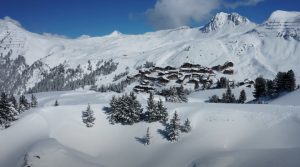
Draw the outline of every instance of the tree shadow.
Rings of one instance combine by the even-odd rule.
[[[105,106],[101,109],[107,114],[111,112],[111,108],[106,106]]]
[[[169,140],[168,136],[167,131],[162,129],[158,129],[157,131],[163,138],[164,139]]]
[[[142,144],[145,145],[146,145],[146,141],[145,138],[135,137],[136,141],[137,141]]]

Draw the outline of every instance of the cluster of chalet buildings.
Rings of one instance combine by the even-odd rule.
[[[205,85],[203,84],[212,83],[212,77],[215,77],[215,71],[223,72],[225,74],[234,74],[232,69],[232,73],[229,72],[228,68],[233,67],[233,63],[226,63],[222,66],[216,66],[212,68],[205,67],[198,64],[185,63],[179,68],[168,66],[164,67],[158,67],[144,68],[139,70],[139,73],[131,77],[132,78],[138,79],[141,81],[139,85],[134,88],[134,91],[139,92],[144,92],[155,91],[154,86],[160,87],[165,86],[170,83],[185,84],[190,83],[195,84],[195,87],[199,87],[200,84]]]

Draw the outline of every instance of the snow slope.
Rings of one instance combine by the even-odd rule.
[[[119,67],[111,76],[123,72],[127,66],[131,74],[136,74],[136,67],[141,65],[148,61],[154,62],[158,66],[165,66],[170,65],[178,67],[185,62],[196,63],[204,66],[211,67],[215,65],[223,64],[227,61],[231,61],[235,64],[234,68],[235,72],[232,78],[236,80],[253,79],[259,75],[263,75],[268,78],[273,78],[278,71],[286,71],[293,68],[299,78],[300,74],[296,72],[300,70],[300,56],[299,34],[300,24],[300,12],[295,12],[275,11],[266,22],[260,25],[253,23],[246,18],[236,13],[218,13],[205,27],[197,28],[182,27],[175,29],[147,33],[140,35],[128,35],[122,34],[116,31],[109,35],[101,37],[87,37],[75,39],[68,39],[55,36],[44,35],[40,35],[29,32],[7,20],[0,20],[0,53],[4,56],[12,49],[12,57],[23,55],[29,65],[39,60],[46,64],[45,68],[57,66],[58,64],[63,63],[74,68],[79,64],[85,66],[90,59],[94,66],[100,60],[105,60],[112,59],[119,63]],[[41,74],[35,76],[30,76],[26,89],[34,86]]]
[[[113,94],[104,94],[87,91],[72,91],[70,92],[53,92],[36,94],[40,103],[40,107],[26,113],[10,128],[0,132],[0,166],[13,167],[20,167],[24,162],[24,158],[31,167],[48,167],[52,166],[63,167],[69,166],[80,167],[92,167],[96,166],[117,167],[195,167],[206,166],[211,167],[222,166],[256,166],[260,167],[271,166],[279,167],[283,166],[292,167],[299,166],[300,144],[300,106],[270,105],[209,104],[202,102],[210,96],[210,92],[196,92],[190,96],[190,102],[186,104],[179,104],[167,103],[170,115],[176,110],[179,114],[182,122],[187,118],[191,119],[193,131],[188,134],[182,134],[178,142],[170,143],[158,131],[164,127],[158,123],[140,123],[132,126],[110,125],[102,108],[107,105],[110,98]],[[81,111],[85,109],[89,102],[95,113],[96,119],[94,128],[86,128],[81,119]],[[150,127],[152,137],[150,146],[145,146],[137,140],[145,135],[147,127]],[[138,98],[145,107],[147,94],[139,94]],[[60,102],[60,107],[52,107],[56,98]]]

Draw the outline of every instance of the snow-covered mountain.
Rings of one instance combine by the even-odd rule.
[[[268,20],[261,24],[257,24],[236,13],[229,14],[225,13],[218,13],[206,26],[199,28],[180,27],[180,28],[147,33],[140,35],[126,35],[116,31],[109,35],[101,37],[90,37],[86,36],[75,39],[69,39],[52,35],[41,35],[29,32],[8,19],[0,20],[0,60],[1,66],[5,67],[1,72],[0,83],[14,83],[9,85],[9,90],[14,91],[15,93],[29,90],[42,80],[47,72],[61,64],[65,67],[75,69],[80,65],[82,69],[82,73],[78,74],[73,78],[80,78],[89,73],[88,67],[91,66],[95,69],[111,59],[118,64],[117,69],[106,75],[98,76],[96,80],[96,85],[113,82],[113,76],[114,76],[126,71],[133,75],[137,73],[137,67],[142,65],[147,61],[152,62],[161,67],[169,65],[178,67],[187,61],[189,63],[200,64],[207,67],[223,64],[228,61],[234,62],[234,74],[230,77],[237,80],[253,79],[259,75],[263,75],[266,77],[272,77],[279,71],[285,71],[293,69],[299,79],[300,64],[300,12],[296,12],[274,11]],[[11,65],[21,63],[13,61],[18,59],[19,55],[25,58],[25,62],[17,68]],[[19,74],[19,77],[14,79],[8,76]],[[7,86],[2,86],[1,90],[8,89]]]

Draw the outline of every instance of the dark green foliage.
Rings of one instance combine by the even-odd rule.
[[[181,131],[187,133],[189,133],[192,129],[190,124],[191,124],[190,120],[187,118],[185,122],[184,121],[184,125],[181,127]]]
[[[255,81],[255,86],[254,84],[255,91],[253,92],[253,96],[257,99],[259,99],[266,96],[266,80],[262,77],[258,77]]]
[[[243,102],[244,104],[247,99],[245,90],[242,90],[240,93],[239,99],[238,102],[243,104]]]
[[[266,96],[272,99],[273,98],[274,98],[278,95],[276,87],[275,82],[271,80],[267,80],[266,83]]]
[[[236,101],[234,94],[232,92],[230,87],[228,86],[226,91],[223,95],[222,98],[222,102],[225,103],[235,103]]]
[[[165,97],[167,102],[180,103],[184,103],[188,102],[188,98],[187,97],[188,93],[187,89],[186,91],[182,85],[179,87],[170,87],[169,89],[165,89],[160,92],[160,96],[161,95]]]
[[[93,70],[92,66],[90,61],[88,61],[88,65],[87,69],[90,71],[88,74],[84,74],[84,70],[82,69],[80,65],[78,65],[76,69],[70,68],[67,69],[66,65],[62,64],[59,65],[51,69],[50,72],[44,72],[43,75],[43,79],[32,88],[28,91],[28,92],[32,93],[46,91],[55,91],[70,90],[74,90],[83,87],[87,85],[95,85],[97,76],[105,75],[109,75],[110,74],[116,70],[118,66],[118,63],[113,62],[113,60],[110,60],[105,62],[101,61],[101,63],[96,63],[98,64],[95,70]],[[99,65],[103,62],[103,65]]]
[[[146,134],[144,137],[144,144],[146,145],[150,145],[151,134],[150,133],[150,129],[148,126]]]
[[[135,123],[137,123],[141,121],[142,112],[143,110],[141,106],[134,93],[132,91],[129,96],[126,94],[121,97],[115,98],[117,97],[113,97],[110,102],[110,110],[106,112],[108,115],[109,122],[113,124],[120,123],[124,125],[131,125]]]
[[[168,139],[169,140],[173,142],[173,141],[177,141],[179,139],[180,129],[180,120],[178,115],[176,111],[175,112],[172,119],[170,121],[169,125],[166,126],[166,130]]]
[[[148,97],[146,111],[144,115],[144,117],[145,121],[149,122],[151,122],[149,123],[159,121],[157,120],[158,118],[158,114],[159,116],[157,105],[155,101],[154,100],[154,96],[152,92],[149,93],[149,99]]]
[[[222,100],[218,97],[220,96],[214,95],[213,96],[209,98],[208,102],[211,103],[220,103],[221,101]]]
[[[217,88],[225,88],[229,86],[229,82],[227,78],[225,77],[221,77],[217,82]]]
[[[18,110],[18,103],[16,99],[12,94],[9,98],[9,102],[11,103],[15,110]]]
[[[88,105],[88,106],[86,110],[84,111],[82,111],[82,119],[84,124],[89,128],[94,126],[94,122],[96,118],[94,117],[94,113],[89,104]]]
[[[289,70],[286,75],[286,81],[285,86],[286,90],[290,92],[295,90],[296,86],[296,82],[295,75],[293,71],[294,70]]]
[[[31,107],[37,107],[38,104],[37,99],[32,93],[31,100]]]
[[[59,106],[59,103],[57,99],[54,104],[55,107]]]
[[[5,93],[1,93],[0,104],[0,127],[8,128],[11,124],[11,122],[16,120],[15,116],[17,115],[17,112],[9,101],[9,100],[6,94]]]
[[[162,100],[160,99],[157,103],[157,109],[158,111],[157,120],[165,123],[166,121],[167,123],[168,118],[168,114],[167,109],[163,104]]]
[[[24,95],[21,95],[19,99],[19,105],[18,110],[20,113],[25,111],[26,110],[30,109],[30,104],[27,99]]]

